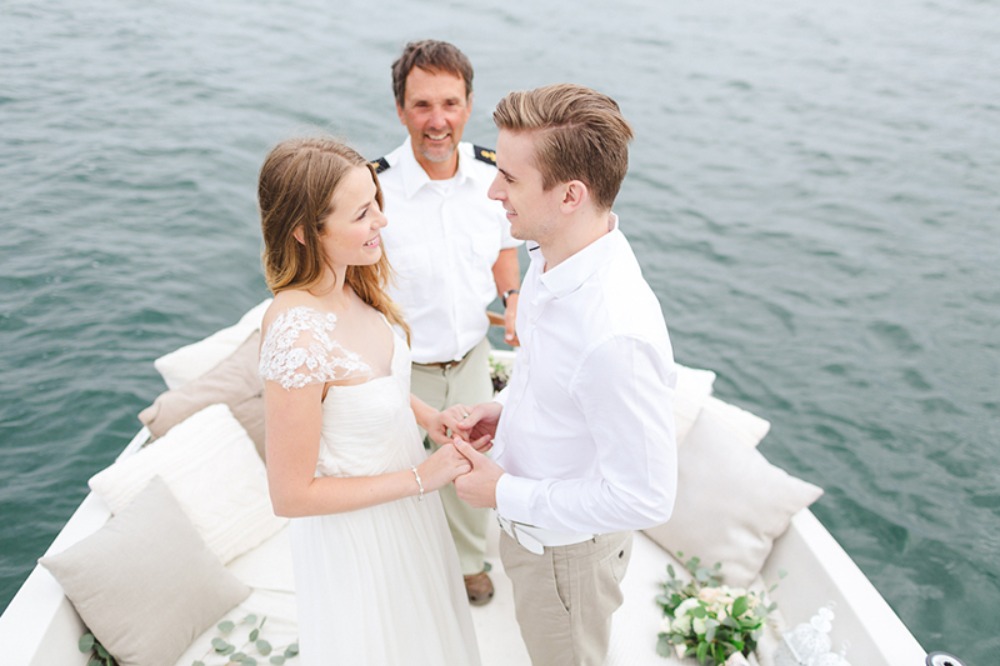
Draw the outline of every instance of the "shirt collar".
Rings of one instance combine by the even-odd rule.
[[[610,257],[617,253],[619,248],[628,242],[620,231],[618,216],[612,212],[609,219],[610,231],[551,269],[541,273],[539,279],[548,291],[555,297],[565,296],[580,287],[590,276],[607,263]],[[544,256],[539,256],[540,260],[544,263]]]
[[[432,181],[416,159],[412,146],[411,139],[408,135],[402,147],[400,165],[402,172],[405,197],[410,198],[416,194],[419,190]],[[460,186],[470,177],[469,168],[470,158],[464,155],[461,144],[457,149],[459,158],[458,163],[458,169],[455,176],[455,185]]]

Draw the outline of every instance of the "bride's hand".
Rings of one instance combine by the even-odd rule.
[[[428,435],[432,441],[441,446],[451,443],[453,435],[456,431],[456,426],[469,415],[471,409],[464,405],[456,404],[430,417],[426,425]]]
[[[426,492],[433,492],[450,483],[458,476],[471,471],[472,467],[470,463],[455,447],[453,443],[449,442],[440,446],[436,451],[417,467]]]

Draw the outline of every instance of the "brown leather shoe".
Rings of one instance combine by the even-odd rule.
[[[487,604],[494,597],[494,588],[491,580],[486,571],[478,573],[464,576],[464,581],[469,601],[471,605],[479,606]]]

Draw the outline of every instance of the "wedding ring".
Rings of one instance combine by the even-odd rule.
[[[463,412],[462,417],[464,419],[469,417],[470,415],[471,414],[467,412]]]

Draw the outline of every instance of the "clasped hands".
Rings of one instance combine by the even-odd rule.
[[[496,484],[505,471],[484,454],[491,448],[502,406],[494,401],[470,407],[455,405],[442,411],[435,417],[428,434],[439,447],[420,467],[430,464],[431,468],[428,472],[435,482],[434,490],[450,482],[454,482],[458,497],[475,508],[496,507]]]

